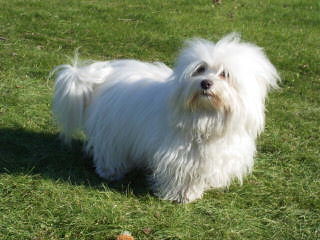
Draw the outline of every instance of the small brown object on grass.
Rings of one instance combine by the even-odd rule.
[[[116,240],[134,240],[134,238],[130,233],[126,231],[127,232],[124,232],[117,236]]]

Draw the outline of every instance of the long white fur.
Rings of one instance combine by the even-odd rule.
[[[189,41],[181,53],[173,70],[161,63],[147,63],[134,60],[119,60],[93,63],[82,66],[62,65],[56,69],[56,81],[53,111],[67,143],[77,131],[82,130],[87,137],[86,149],[93,157],[97,174],[108,180],[118,180],[133,168],[146,168],[151,170],[150,179],[151,187],[160,198],[186,203],[200,198],[206,189],[227,187],[234,178],[241,182],[244,176],[252,170],[254,159],[256,138],[264,128],[264,108],[267,92],[272,88],[276,88],[279,77],[276,70],[265,55],[262,49],[252,44],[241,42],[237,34],[230,34],[215,44],[206,40],[196,39]],[[210,93],[217,97],[215,102],[210,96],[201,96],[202,91],[200,84],[203,79],[209,79],[214,83]],[[204,73],[194,74],[200,63],[207,67]],[[228,76],[224,79],[218,74],[223,70]]]

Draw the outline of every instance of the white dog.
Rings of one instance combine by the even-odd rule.
[[[86,151],[93,155],[96,171],[101,177],[111,181],[120,179],[129,171],[135,168],[146,168],[151,171],[150,182],[155,194],[161,198],[186,203],[200,198],[206,189],[227,187],[234,178],[241,182],[243,177],[252,170],[255,151],[255,140],[264,128],[265,99],[269,89],[276,88],[279,77],[276,70],[265,55],[262,49],[252,44],[241,42],[237,34],[230,34],[215,44],[206,40],[196,39],[188,42],[178,58],[175,67],[171,69],[162,63],[149,63],[132,60],[118,60],[92,63],[80,66],[63,65],[56,68],[56,81],[53,111],[66,141],[70,141],[72,136],[79,130],[83,130],[87,138]]]

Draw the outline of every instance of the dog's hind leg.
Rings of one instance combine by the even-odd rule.
[[[98,175],[102,178],[106,179],[108,181],[115,181],[119,180],[123,178],[127,172],[124,168],[112,166],[96,166],[96,170],[95,170]]]
[[[94,156],[93,157],[94,164],[96,169],[95,170],[98,175],[108,181],[116,181],[122,179],[132,168],[130,164],[128,162],[123,154],[115,153],[112,150],[112,148],[105,145],[101,146],[103,144],[97,144],[91,149],[90,153]]]

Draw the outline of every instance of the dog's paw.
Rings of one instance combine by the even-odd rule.
[[[198,191],[187,191],[187,192],[180,193],[182,192],[178,192],[175,194],[171,194],[169,195],[161,193],[155,193],[157,196],[164,200],[168,200],[173,202],[180,203],[184,204],[193,202],[194,201],[201,198],[203,193],[204,192]]]
[[[106,180],[111,182],[120,180],[121,179],[124,177],[124,173],[116,169],[111,168],[105,169],[107,168],[97,167],[96,168],[96,172],[101,178],[106,179]]]
[[[189,191],[184,194],[183,195],[180,200],[179,202],[182,203],[190,203],[196,200],[201,198],[203,193],[204,192],[196,191]]]

